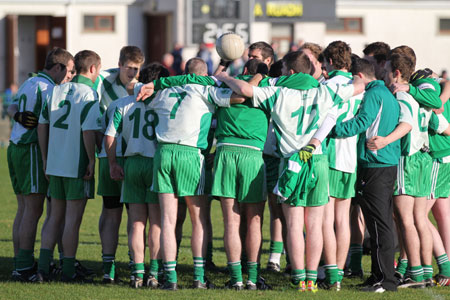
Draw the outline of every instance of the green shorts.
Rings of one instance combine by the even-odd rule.
[[[25,195],[37,193],[38,194],[47,194],[48,182],[44,175],[42,158],[39,146],[35,143],[23,145],[19,144],[17,145],[11,142],[7,151],[7,158],[10,176],[13,188],[15,194],[20,194]]]
[[[108,158],[104,157],[99,158],[99,170],[98,187],[97,194],[101,196],[120,197],[121,195],[121,191],[122,181],[116,181],[111,179]],[[124,165],[124,157],[117,157],[116,160],[119,165],[123,167]]]
[[[263,154],[263,158],[265,166],[266,180],[267,191],[272,194],[277,183],[279,175],[280,169],[280,158],[269,155]]]
[[[330,196],[336,198],[344,199],[348,199],[354,197],[355,195],[356,171],[355,173],[349,173],[341,171],[331,168],[329,168],[329,184]]]
[[[428,153],[422,153],[420,151],[410,156],[401,156],[399,162],[397,169],[397,179],[394,192],[394,195],[408,195],[416,197],[428,197],[431,193],[431,179],[432,159]]]
[[[329,202],[329,179],[328,175],[329,171],[329,167],[327,155],[322,154],[318,155],[313,155],[314,164],[313,175],[316,179],[316,185],[308,193],[305,199],[290,199],[290,205],[293,206],[311,207],[318,206],[323,206]]]
[[[431,198],[435,199],[440,198],[445,198],[449,197],[450,193],[450,163],[442,163],[438,160],[434,158],[433,163],[431,177]]]
[[[158,144],[154,159],[153,182],[152,191],[159,193],[171,193],[175,194],[179,197],[187,196],[204,195],[205,174],[204,169],[204,157],[198,148],[175,144]]]
[[[127,157],[125,161],[124,174],[125,174],[121,202],[126,203],[141,204],[148,203],[155,204],[159,203],[157,194],[150,190],[153,177],[153,158],[145,157],[138,155]]]
[[[94,198],[95,188],[95,179],[87,181],[80,178],[73,178],[54,176],[49,175],[49,180],[50,194],[51,198],[63,200],[70,200],[89,199]]]
[[[262,158],[262,153],[261,151],[245,147],[225,145],[218,147],[214,164],[215,175],[211,194],[217,197],[233,198],[238,200],[238,202],[249,203],[256,203],[265,201],[266,197],[265,178],[264,162]]]

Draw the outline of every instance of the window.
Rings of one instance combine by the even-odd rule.
[[[95,32],[93,31],[104,32],[113,32],[115,24],[114,25],[115,17],[111,15],[109,16],[84,15],[84,30],[86,31],[90,31]]]
[[[328,32],[351,33],[362,33],[363,31],[363,19],[361,18],[349,17],[345,17],[343,18],[336,18],[338,19],[334,22],[328,23],[327,24],[326,28]]]
[[[450,34],[450,18],[440,18],[439,21],[439,33],[444,34]]]

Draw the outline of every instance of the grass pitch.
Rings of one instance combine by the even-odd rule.
[[[1,197],[0,225],[0,299],[40,299],[44,300],[61,299],[147,299],[151,298],[178,299],[269,299],[309,298],[322,299],[434,299],[450,299],[450,288],[436,288],[420,290],[405,289],[395,293],[387,293],[376,295],[359,292],[357,287],[362,281],[358,279],[344,279],[341,292],[335,292],[319,290],[316,294],[306,293],[299,293],[289,288],[289,281],[280,274],[269,273],[263,270],[262,275],[275,290],[269,291],[244,291],[238,292],[221,289],[228,278],[227,274],[217,273],[207,273],[208,278],[217,285],[220,289],[203,291],[188,289],[192,282],[193,265],[189,239],[191,231],[191,226],[188,216],[185,223],[178,264],[178,273],[179,283],[183,288],[175,292],[145,289],[135,290],[128,286],[129,277],[126,228],[126,212],[123,216],[118,248],[116,258],[118,275],[123,281],[122,285],[106,286],[100,284],[102,278],[101,263],[101,248],[98,230],[98,221],[101,210],[101,199],[97,197],[88,201],[80,232],[80,244],[78,249],[77,258],[85,265],[96,271],[95,284],[64,284],[56,282],[41,285],[16,283],[10,281],[13,264],[12,226],[17,206],[16,200],[10,183],[6,158],[6,148],[0,148],[0,192]],[[217,266],[226,267],[226,259],[222,237],[223,233],[223,222],[219,201],[214,201],[212,210],[214,254],[213,259]],[[269,231],[269,213],[267,208],[265,212],[263,251],[261,260],[263,269],[267,263],[270,238]],[[35,249],[35,257],[39,257],[40,239],[40,233],[43,220],[42,216],[38,229],[38,234]],[[364,269],[368,275],[370,268],[370,257],[364,255],[363,262]],[[282,255],[282,269],[285,264],[285,259]],[[147,251],[146,261],[148,265],[149,260]]]

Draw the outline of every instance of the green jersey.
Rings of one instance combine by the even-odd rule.
[[[361,106],[359,111],[354,118],[341,123],[337,123],[334,131],[337,137],[350,137],[359,134],[358,145],[358,162],[361,166],[371,168],[376,167],[397,166],[400,156],[400,141],[396,141],[379,150],[373,151],[366,148],[366,141],[375,136],[386,136],[392,132],[398,124],[399,114],[399,106],[398,102],[392,94],[386,87],[383,81],[378,80],[374,80],[367,85]]]
[[[92,89],[93,85],[92,81],[82,75],[76,75],[71,82],[58,86],[54,87],[52,92],[48,94],[44,102],[39,121],[42,124],[49,124],[49,132],[47,165],[46,174],[49,175],[73,178],[79,178],[85,175],[88,159],[84,144],[82,132],[90,130],[101,130],[99,103],[96,91]]]
[[[43,72],[39,72],[37,76],[27,79],[21,86],[18,91],[16,96],[12,102],[18,106],[18,112],[30,111],[34,113],[38,118],[41,112],[42,102],[49,92],[54,88],[55,84],[51,77]],[[15,144],[22,144],[37,143],[37,128],[28,129],[24,127],[19,123],[15,122],[11,131],[10,141]]]
[[[344,138],[332,138],[328,139],[327,144],[329,167],[343,172],[350,173],[356,172],[357,160],[357,135]],[[358,111],[363,98],[364,93],[352,97],[347,101],[342,102],[338,104],[337,117],[336,123],[348,121],[355,116]],[[351,84],[353,78],[351,73],[335,70],[329,73],[329,79],[324,83],[327,84],[331,83],[336,84]]]
[[[319,87],[306,90],[297,90],[279,87],[253,87],[253,106],[262,108],[265,111],[270,113],[273,121],[275,132],[279,146],[280,154],[284,157],[289,157],[293,154],[298,151],[308,143],[324,120],[329,110],[335,105],[345,100],[347,100],[353,95],[354,89],[353,85],[330,85],[319,85]],[[321,154],[323,150],[319,147],[315,150],[314,154]]]
[[[430,124],[429,139],[430,153],[433,158],[438,159],[445,163],[450,162],[450,136],[439,135],[439,133],[446,129],[446,125],[445,121],[450,121],[450,103],[448,100],[444,105],[444,112],[438,116],[440,120],[436,120],[434,112]]]
[[[156,149],[156,137],[154,128],[158,121],[158,119],[154,111],[144,102],[137,102],[135,96],[127,96],[114,102],[116,108],[106,130],[105,135],[115,137],[118,145],[123,143],[124,156],[127,157],[135,155],[140,155],[146,157],[153,157]],[[121,134],[121,139],[119,139],[119,134]]]
[[[441,102],[440,97],[441,89],[439,83],[433,78],[425,78],[416,80],[409,85],[410,89],[409,93],[410,93],[419,104],[429,108],[439,109],[442,105],[442,100]]]

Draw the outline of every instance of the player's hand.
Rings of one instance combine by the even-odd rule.
[[[90,180],[94,177],[95,167],[95,160],[91,161],[90,161],[87,167],[85,175],[83,178],[85,180]]]
[[[442,104],[441,108],[437,109],[432,109],[433,112],[438,115],[438,114],[442,114],[444,111],[444,107]]]
[[[118,181],[123,180],[124,176],[124,172],[122,167],[118,164],[116,163],[112,163],[114,164],[110,164],[110,176],[112,180]]]
[[[49,178],[47,174],[46,173],[46,169],[47,161],[45,160],[43,160],[43,170],[46,180],[49,181]]]
[[[307,162],[311,159],[316,148],[314,145],[310,144],[308,144],[308,145],[300,149],[299,153],[299,157],[302,161]]]
[[[146,99],[152,95],[154,91],[154,88],[153,81],[142,86],[136,98],[137,101],[142,101]]]
[[[407,84],[393,83],[390,87],[391,92],[394,94],[398,92],[409,92],[410,86],[409,88],[409,84]]]
[[[263,79],[263,75],[259,73],[256,74],[250,79],[248,83],[253,86],[258,86],[259,82]]]
[[[16,112],[14,116],[14,120],[19,123],[24,127],[27,129],[31,129],[37,127],[38,123],[38,119],[37,117],[33,112],[29,111],[26,111],[22,112]]]
[[[375,136],[367,141],[366,144],[367,148],[372,151],[375,151],[383,148],[388,144],[385,137],[379,136]]]
[[[216,75],[214,75],[215,78],[220,81],[223,82],[230,77],[226,72],[221,72]]]

